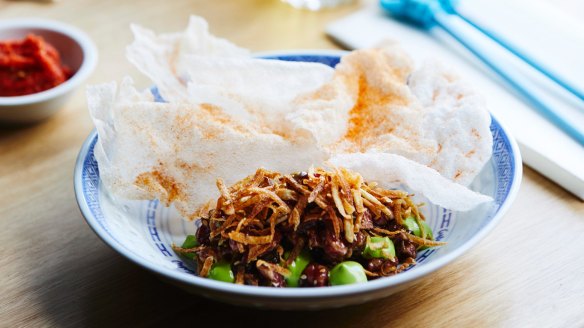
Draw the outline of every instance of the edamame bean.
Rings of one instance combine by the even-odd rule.
[[[236,280],[235,279],[230,263],[223,261],[219,261],[213,265],[207,277],[214,280],[232,283]]]
[[[350,261],[346,261],[338,264],[330,271],[329,279],[331,286],[340,285],[353,284],[358,283],[362,283],[367,282],[367,278],[363,267],[358,262]]]
[[[302,273],[311,260],[310,254],[307,250],[303,250],[294,260],[287,268],[290,270],[291,274],[287,277],[286,276],[286,281],[287,287],[299,287],[299,280]],[[287,259],[290,253],[286,253],[284,257]]]
[[[373,258],[394,259],[396,255],[395,248],[393,242],[387,237],[367,237],[365,249],[363,251],[363,257],[370,259]]]
[[[196,247],[199,245],[197,239],[195,235],[187,235],[186,239],[185,240],[181,246],[181,248],[183,248],[187,249]],[[195,257],[195,253],[181,253],[186,257],[192,259]]]
[[[410,216],[404,220],[404,225],[408,230],[412,231],[415,236],[421,237],[421,231],[418,224],[413,216]],[[432,239],[433,241],[433,233],[430,227],[426,222],[422,220],[421,222],[424,228],[426,235],[426,239]]]

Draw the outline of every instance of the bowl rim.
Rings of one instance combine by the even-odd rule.
[[[44,29],[59,33],[70,38],[80,46],[83,53],[83,59],[80,67],[71,78],[60,84],[47,90],[27,95],[6,97],[0,97],[0,110],[5,109],[9,106],[15,106],[38,103],[63,95],[71,91],[87,78],[93,71],[97,65],[98,53],[96,46],[89,36],[79,28],[62,22],[52,20],[37,18],[20,18],[18,19],[9,19],[0,21],[0,30],[17,29]]]
[[[337,286],[332,286],[324,288],[282,288],[261,287],[230,284],[199,277],[157,265],[145,259],[133,254],[107,234],[98,223],[96,218],[92,213],[84,197],[82,176],[85,159],[97,133],[95,128],[83,143],[76,162],[74,174],[74,188],[78,205],[87,223],[104,242],[127,259],[150,271],[173,280],[205,290],[247,297],[264,297],[281,300],[320,299],[342,296],[344,297],[370,293],[403,285],[425,276],[453,261],[468,251],[481,240],[494,228],[509,209],[519,190],[522,178],[522,162],[518,145],[506,126],[502,123],[491,113],[492,120],[496,122],[508,143],[510,145],[514,169],[507,196],[491,220],[469,239],[457,248],[438,259],[423,265],[416,269],[393,276],[389,279],[379,279],[360,284]],[[260,56],[291,56],[296,55],[341,57],[347,51],[319,50],[286,50],[264,52],[253,55]]]

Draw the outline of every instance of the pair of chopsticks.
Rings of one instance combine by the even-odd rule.
[[[538,95],[539,90],[525,82],[525,78],[521,74],[507,70],[486,51],[479,46],[472,43],[456,25],[449,18],[454,15],[459,17],[465,22],[535,69],[573,95],[584,101],[584,92],[569,83],[544,66],[498,36],[490,32],[479,24],[457,11],[452,0],[380,0],[382,7],[398,18],[402,18],[428,29],[435,26],[440,27],[472,53],[508,83],[537,111],[548,120],[554,124],[572,138],[584,146],[584,132],[569,121],[554,111],[551,105]]]

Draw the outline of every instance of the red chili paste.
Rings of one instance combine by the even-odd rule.
[[[36,35],[31,34],[22,40],[14,40],[0,41],[0,97],[28,95],[46,90],[55,87],[70,78],[72,74],[70,69],[62,64],[60,58],[58,51],[41,37]]]

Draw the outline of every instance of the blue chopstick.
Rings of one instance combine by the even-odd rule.
[[[451,0],[441,0],[441,1],[449,13],[456,15],[466,22],[513,54],[548,78],[553,81],[566,90],[582,100],[584,100],[584,92],[564,79],[559,76],[547,67],[508,42],[502,37],[482,26],[472,19],[462,14],[452,5]]]
[[[381,0],[381,6],[385,9],[397,16],[404,18],[425,28],[436,26],[440,27],[466,48],[514,88],[536,110],[543,116],[576,141],[584,146],[584,133],[579,129],[553,110],[551,105],[538,96],[538,90],[523,81],[524,77],[511,70],[507,70],[499,63],[478,45],[474,44],[468,40],[456,25],[452,24],[450,18],[451,14],[445,10],[441,3],[437,0]]]

